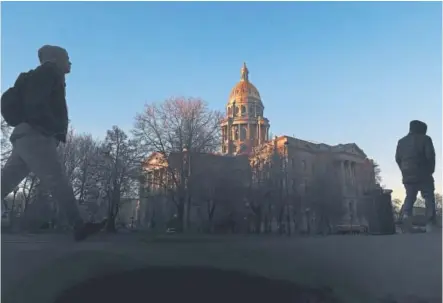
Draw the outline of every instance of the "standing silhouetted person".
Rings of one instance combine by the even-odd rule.
[[[20,74],[13,87],[7,90],[3,95],[1,101],[1,108],[3,117],[8,124],[15,127],[10,138],[12,145],[12,152],[1,172],[2,200],[31,172],[36,175],[44,187],[50,190],[52,195],[60,205],[60,209],[65,213],[70,225],[74,227],[74,235],[76,240],[83,240],[88,236],[99,231],[106,222],[97,224],[89,223],[83,223],[72,188],[61,162],[58,158],[57,147],[61,141],[65,144],[68,127],[68,113],[65,95],[65,75],[71,71],[71,64],[67,51],[61,47],[46,45],[39,49],[38,56],[41,64],[36,69]]]
[[[435,170],[435,152],[432,139],[426,135],[427,129],[427,125],[423,122],[415,120],[410,122],[409,133],[404,137],[398,141],[395,159],[402,173],[403,182],[406,192],[406,197],[402,208],[403,212],[403,223],[410,228],[412,223],[411,219],[413,212],[413,207],[419,191],[425,201],[427,222],[427,231],[430,231],[435,223],[436,218],[434,186],[434,181],[433,174]]]

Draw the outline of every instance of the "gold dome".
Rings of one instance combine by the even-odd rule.
[[[255,99],[255,101],[261,102],[261,98],[259,92],[255,86],[249,81],[249,72],[244,62],[241,72],[241,78],[239,82],[233,87],[229,96],[229,103],[233,103],[234,101],[237,103],[242,103],[247,102],[251,99]]]

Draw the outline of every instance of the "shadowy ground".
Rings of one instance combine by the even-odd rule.
[[[262,280],[260,288],[269,290],[276,299],[279,294],[271,289],[280,289],[280,294],[296,295],[300,296],[318,288],[323,289],[315,294],[326,295],[323,290],[329,287],[341,302],[360,303],[380,302],[381,297],[403,298],[411,294],[428,300],[423,302],[441,302],[442,268],[441,253],[442,249],[441,234],[429,234],[378,236],[335,236],[314,238],[238,236],[178,236],[148,237],[142,234],[117,235],[113,236],[101,235],[82,243],[74,243],[69,235],[47,235],[25,236],[2,235],[2,303],[53,303],[62,291],[86,281],[90,278],[123,271],[136,270],[133,274],[123,273],[123,280],[140,281],[129,283],[128,288],[118,282],[118,275],[105,283],[107,291],[100,291],[103,297],[110,292],[117,291],[129,301],[135,284],[149,297],[148,285],[159,272],[154,266],[169,266],[171,271],[163,276],[163,283],[170,278],[170,285],[162,284],[154,288],[174,294],[186,291],[173,288],[183,277],[203,293],[209,286],[203,283],[226,278],[229,274],[204,278],[204,273],[197,282],[191,274],[178,270],[179,266],[203,267],[207,266],[227,270],[234,270],[271,279],[280,279],[296,283],[277,286],[273,281]],[[216,289],[215,298],[224,293],[235,293],[226,286],[226,290]],[[246,276],[237,276],[231,280],[237,279],[242,284],[248,284]],[[422,301],[399,301],[403,303],[413,303]],[[97,298],[98,302],[107,302],[104,298]],[[180,297],[188,302],[185,293]],[[288,302],[304,302],[297,299]],[[121,284],[117,288],[112,283]],[[317,302],[335,302],[325,300]],[[118,296],[112,292],[112,297]]]
[[[146,301],[173,303],[183,301],[197,303],[218,302],[222,303],[231,302],[293,302],[306,303],[310,302],[323,303],[339,303],[327,289],[316,289],[305,287],[301,287],[287,281],[273,280],[262,277],[249,275],[240,272],[206,268],[192,267],[152,267],[145,269],[133,270],[89,280],[66,291],[54,303],[93,303],[97,302],[118,303],[130,301],[139,301],[142,297]]]

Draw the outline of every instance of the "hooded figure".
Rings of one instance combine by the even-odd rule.
[[[409,133],[398,141],[395,158],[398,165],[401,171],[406,192],[406,196],[403,207],[403,212],[404,218],[412,216],[413,206],[416,200],[419,190],[426,203],[426,212],[430,223],[435,221],[435,207],[434,184],[433,174],[435,170],[435,152],[432,139],[426,135],[427,130],[427,126],[423,121],[414,120],[410,122]]]
[[[409,133],[404,137],[398,141],[396,153],[396,161],[402,173],[404,184],[433,183],[434,181],[432,176],[435,170],[435,152],[432,140],[429,136],[426,135],[427,129],[427,125],[423,122],[416,120],[410,122]]]

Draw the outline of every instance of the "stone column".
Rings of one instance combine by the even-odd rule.
[[[355,162],[350,162],[350,176],[351,184],[354,185],[355,185]]]
[[[344,161],[340,161],[340,168],[342,179],[343,188],[346,188],[346,172],[345,163]]]
[[[225,145],[226,139],[225,135],[226,137],[226,127],[224,126],[222,126],[222,147],[226,146]]]
[[[345,166],[344,164],[345,170],[346,183],[347,185],[350,184],[350,174],[349,165],[349,161],[345,161]]]
[[[258,126],[258,145],[260,145],[262,141],[261,134],[261,126],[259,121]]]

